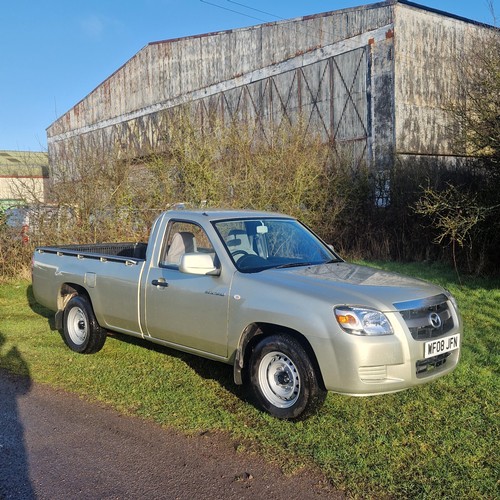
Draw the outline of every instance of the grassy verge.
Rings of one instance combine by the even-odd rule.
[[[351,398],[330,394],[322,410],[307,421],[295,423],[279,421],[259,412],[245,400],[243,391],[232,384],[232,371],[230,367],[121,336],[110,336],[103,350],[96,355],[84,356],[73,353],[65,346],[58,332],[50,329],[50,312],[34,304],[29,283],[21,282],[0,285],[0,367],[28,375],[34,380],[77,393],[89,400],[104,402],[126,413],[137,415],[186,432],[218,431],[228,433],[240,449],[261,453],[290,473],[303,467],[317,467],[338,487],[355,497],[477,498],[493,498],[499,496],[498,443],[500,439],[498,405],[500,393],[499,367],[500,283],[486,280],[470,280],[459,288],[452,271],[438,267],[413,265],[379,264],[385,268],[431,280],[448,288],[458,300],[465,323],[463,358],[454,373],[434,383],[397,394],[367,398]]]

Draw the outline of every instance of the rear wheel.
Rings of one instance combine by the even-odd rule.
[[[296,339],[285,334],[276,334],[265,338],[259,342],[252,352],[250,363],[250,377],[253,392],[258,405],[273,416],[284,419],[291,419],[304,418],[318,409],[324,402],[327,392],[320,387],[316,371],[306,351]]]
[[[80,353],[89,354],[97,352],[103,347],[107,335],[106,330],[100,327],[96,319],[92,308],[88,300],[82,296],[74,296],[68,303],[64,311],[63,324],[63,333],[66,344],[74,351]]]

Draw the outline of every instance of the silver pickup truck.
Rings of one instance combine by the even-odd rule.
[[[247,211],[208,211],[171,211],[161,214],[154,223],[148,243],[50,247],[36,248],[33,261],[33,293],[39,303],[56,312],[56,326],[63,330],[66,345],[78,353],[95,353],[103,347],[107,330],[135,336],[177,349],[233,365],[235,384],[249,383],[257,406],[279,418],[290,419],[305,417],[321,405],[328,391],[359,396],[391,393],[434,380],[452,371],[459,360],[462,324],[455,300],[447,291],[433,284],[367,267],[346,263],[327,245],[296,219],[281,214]]]

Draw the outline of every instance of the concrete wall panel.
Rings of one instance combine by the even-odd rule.
[[[397,153],[440,156],[453,155],[454,150],[452,129],[448,109],[458,98],[458,83],[461,77],[459,58],[466,48],[472,33],[482,29],[476,25],[457,18],[443,16],[438,13],[428,11],[405,5],[397,5],[395,13],[396,53],[395,58],[395,117]]]

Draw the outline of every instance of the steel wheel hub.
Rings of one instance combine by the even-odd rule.
[[[68,314],[67,325],[68,333],[73,343],[80,345],[84,343],[88,335],[88,328],[86,315],[82,309],[78,307],[75,307],[70,310]]]
[[[267,400],[277,407],[284,408],[289,408],[297,401],[300,391],[300,377],[297,368],[291,359],[283,353],[277,351],[273,351],[264,356],[260,362],[258,372],[259,384],[263,393]]]

